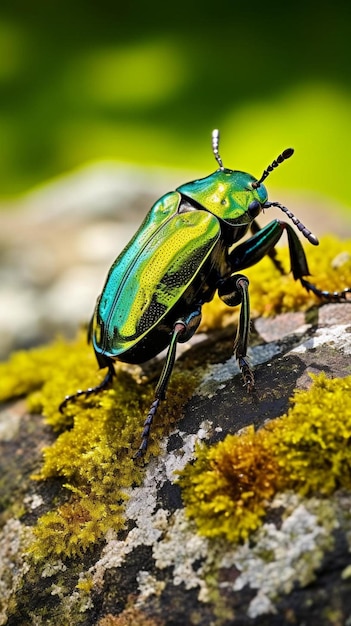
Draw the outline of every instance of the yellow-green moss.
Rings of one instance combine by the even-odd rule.
[[[195,462],[186,466],[180,474],[179,480],[188,516],[196,521],[199,533],[209,537],[224,536],[231,541],[245,540],[261,523],[269,503],[278,490],[294,489],[305,495],[318,494],[327,495],[340,487],[351,488],[351,376],[341,379],[328,379],[322,374],[315,378],[310,391],[299,391],[295,394],[292,407],[286,416],[271,421],[268,425],[256,432],[251,426],[240,435],[228,435],[224,441],[210,447],[202,444],[197,449]]]
[[[8,362],[0,364],[0,370],[1,374],[0,383],[0,401],[4,401],[16,397],[22,396],[42,387],[44,383],[48,381],[51,369],[55,363],[65,363],[65,369],[71,360],[75,361],[75,347],[83,353],[81,355],[83,360],[79,368],[80,372],[86,372],[86,359],[91,360],[91,350],[88,350],[83,332],[74,344],[72,344],[73,350],[64,339],[59,339],[49,346],[46,346],[27,351],[20,351],[13,354]]]
[[[266,437],[283,476],[285,485],[296,489],[305,496],[313,493],[330,494],[339,487],[351,489],[351,377],[328,379],[324,373],[313,377],[314,382],[310,391],[297,391],[294,396],[294,404],[287,416],[270,422],[262,432],[262,436]]]
[[[41,480],[55,478],[62,479],[67,495],[67,501],[42,516],[34,530],[37,539],[31,549],[35,558],[46,558],[51,554],[57,556],[72,556],[80,554],[104,535],[109,528],[120,529],[124,523],[125,489],[140,482],[143,474],[143,467],[133,461],[132,456],[139,446],[143,422],[148,409],[154,397],[154,384],[140,384],[117,364],[117,373],[112,388],[100,394],[68,404],[63,416],[57,408],[66,394],[97,384],[104,375],[104,371],[99,372],[92,349],[86,345],[85,337],[81,336],[75,342],[69,343],[59,339],[50,346],[13,355],[9,362],[0,366],[1,400],[19,394],[28,394],[28,405],[32,412],[42,412],[48,422],[59,434],[53,444],[43,450],[44,460],[41,470],[35,478]],[[155,421],[146,458],[159,452],[159,440],[179,418],[185,401],[191,394],[196,384],[196,377],[187,373],[174,372],[169,388],[167,400],[161,407]]]
[[[254,266],[243,271],[250,281],[250,297],[252,316],[274,316],[282,312],[306,310],[317,304],[321,304],[321,299],[305,290],[299,282],[294,280],[290,271],[290,264],[288,247],[279,247],[277,250],[279,259],[287,275],[282,275],[274,266],[271,260],[267,257]],[[339,291],[351,286],[351,240],[341,241],[334,237],[329,236],[322,238],[319,246],[313,246],[308,243],[303,242],[311,275],[309,280],[322,290]],[[217,297],[203,308],[203,320],[201,326],[202,330],[223,326],[230,320],[237,318],[238,308],[230,309]]]
[[[228,435],[223,442],[213,446],[199,445],[196,451],[196,460],[194,464],[188,464],[180,474],[180,482],[183,489],[183,497],[188,515],[194,518],[201,533],[209,537],[224,535],[231,541],[237,541],[241,538],[247,538],[250,532],[256,529],[266,510],[265,502],[273,496],[277,486],[278,466],[264,440],[258,439],[253,427],[249,427],[243,436]]]
[[[98,622],[97,626],[165,626],[164,620],[160,618],[151,618],[147,616],[144,612],[133,607],[127,607],[123,612],[116,616],[109,614],[104,617]]]

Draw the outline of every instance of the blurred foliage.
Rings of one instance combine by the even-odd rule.
[[[0,132],[2,148],[0,152],[0,196],[11,195],[90,160],[112,159],[143,164],[191,168],[204,175],[215,167],[210,152],[210,131],[217,126],[222,130],[222,156],[228,167],[247,170],[259,176],[266,165],[285,147],[292,144],[298,152],[293,160],[276,174],[272,184],[315,190],[348,205],[348,191],[345,181],[351,161],[347,144],[351,129],[350,18],[351,6],[342,0],[333,2],[306,0],[292,3],[225,0],[218,4],[208,0],[191,3],[180,0],[169,7],[158,1],[133,0],[127,3],[56,0],[2,0],[0,11]]]

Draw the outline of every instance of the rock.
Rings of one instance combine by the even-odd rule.
[[[0,624],[23,626],[30,624],[80,624],[84,626],[167,625],[277,626],[308,623],[323,626],[346,624],[351,611],[350,579],[351,573],[351,528],[350,519],[351,491],[344,487],[323,498],[320,493],[304,496],[293,490],[276,493],[262,524],[246,542],[232,543],[224,539],[212,540],[197,533],[195,524],[186,517],[180,488],[174,473],[192,460],[196,441],[216,442],[253,424],[258,428],[287,411],[293,391],[311,387],[310,373],[326,372],[329,378],[350,375],[351,333],[349,304],[320,307],[317,315],[307,323],[299,313],[276,319],[274,329],[267,321],[257,320],[254,327],[266,338],[256,337],[258,344],[251,349],[251,359],[255,364],[256,391],[249,395],[244,388],[230,352],[230,329],[226,329],[221,341],[214,334],[196,344],[180,358],[179,368],[207,363],[206,370],[174,431],[162,441],[160,456],[149,461],[141,485],[129,489],[125,529],[117,534],[111,526],[104,540],[97,543],[80,558],[48,558],[47,562],[33,563],[25,551],[38,516],[51,507],[55,499],[62,501],[62,484],[57,480],[33,482],[29,476],[38,470],[43,445],[49,445],[55,436],[39,416],[28,416],[21,402],[6,406],[1,414],[2,432],[0,455],[4,480],[1,499],[5,524],[1,534]]]

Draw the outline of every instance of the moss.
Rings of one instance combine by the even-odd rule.
[[[199,530],[209,538],[224,534],[231,542],[247,538],[250,532],[256,529],[265,512],[265,501],[273,496],[276,489],[278,466],[264,442],[258,439],[252,426],[242,436],[228,435],[223,442],[211,447],[199,445],[196,451],[196,460],[194,465],[188,464],[180,474],[180,482],[183,489],[183,497],[188,514],[196,520]]]
[[[314,383],[310,391],[296,391],[294,398],[294,406],[284,419],[275,420],[268,424],[263,432],[269,442],[284,478],[285,485],[296,489],[304,495],[310,495],[317,492],[327,496],[340,487],[351,489],[351,376],[340,379],[328,379],[324,373],[313,377]]]
[[[103,378],[105,372],[98,372],[93,352],[81,335],[75,342],[67,343],[61,339],[44,348],[15,354],[8,363],[1,366],[0,378],[2,382],[1,398],[4,399],[16,393],[28,394],[27,402],[32,412],[42,412],[46,420],[59,434],[53,444],[43,450],[44,461],[40,471],[34,478],[38,480],[61,479],[66,491],[66,502],[40,517],[34,531],[36,540],[30,549],[35,559],[45,559],[50,555],[63,557],[79,555],[95,542],[103,537],[108,529],[120,530],[124,524],[124,504],[127,498],[126,491],[128,487],[141,482],[144,468],[132,460],[133,452],[138,448],[145,415],[154,397],[154,383],[141,385],[117,364],[116,369],[117,373],[112,388],[101,393],[69,404],[63,415],[57,409],[65,394],[94,385]],[[156,416],[146,460],[159,452],[159,440],[179,418],[185,401],[191,394],[196,384],[196,377],[187,373],[174,372],[169,389],[167,399]]]
[[[310,391],[300,391],[295,394],[292,407],[287,415],[273,420],[256,433],[251,426],[240,435],[228,435],[224,441],[212,446],[198,445],[196,461],[181,470],[179,480],[188,517],[195,520],[199,532],[208,537],[224,536],[230,541],[245,540],[260,524],[274,495],[279,491],[291,489],[308,496],[315,494],[329,495],[339,487],[351,489],[351,449],[349,444],[351,436],[351,376],[341,379],[328,379],[322,374],[315,378]]]
[[[274,316],[284,312],[306,310],[317,304],[321,304],[321,299],[305,290],[299,282],[294,280],[290,271],[290,263],[288,247],[279,247],[277,251],[279,260],[287,274],[282,275],[274,266],[271,260],[267,257],[251,268],[244,270],[245,275],[250,279],[250,297],[252,316]],[[340,291],[351,285],[351,240],[341,242],[335,237],[322,237],[319,247],[306,244],[306,254],[311,275],[311,282],[315,282],[317,287],[323,290]],[[217,296],[212,302],[205,306],[201,329],[217,328],[226,325],[229,320],[236,319],[238,314],[238,308],[230,309]]]
[[[12,355],[9,361],[0,365],[1,376],[0,383],[0,402],[13,398],[22,396],[42,387],[49,380],[50,372],[54,366],[55,362],[64,363],[64,372],[70,361],[75,360],[74,351],[74,347],[83,352],[86,342],[82,333],[76,343],[72,345],[73,351],[63,339],[59,339],[49,347],[46,346],[28,351],[20,351]],[[85,353],[81,353],[83,360],[81,364],[82,369],[86,372],[86,359],[91,360],[87,347]],[[63,389],[67,386],[67,380],[65,380]]]
[[[164,626],[165,624],[164,620],[158,619],[154,619],[149,617],[143,612],[133,607],[130,607],[125,609],[122,613],[117,616],[113,616],[112,614],[109,614],[104,617],[98,622],[97,626]]]

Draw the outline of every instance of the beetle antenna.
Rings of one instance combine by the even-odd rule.
[[[319,242],[316,236],[308,229],[304,225],[298,218],[296,218],[292,212],[278,202],[266,202],[263,206],[263,208],[268,208],[274,206],[280,208],[287,216],[296,225],[298,229],[308,240],[311,244],[315,245],[319,245]]]
[[[265,169],[260,179],[252,184],[253,188],[257,189],[273,170],[279,166],[283,161],[291,157],[295,150],[291,148],[287,148]]]
[[[220,135],[218,129],[214,129],[212,132],[212,149],[216,160],[221,170],[225,169],[224,168],[222,160],[219,154],[219,139]]]

